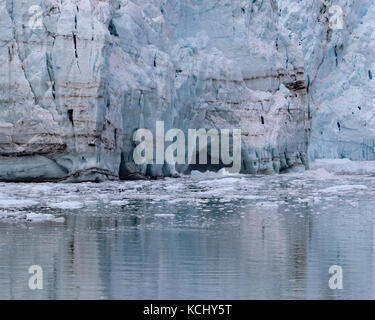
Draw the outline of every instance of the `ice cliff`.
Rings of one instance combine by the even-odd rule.
[[[343,9],[345,23],[343,30],[332,30],[329,25],[329,1],[267,0],[109,0],[0,0],[0,179],[18,181],[66,180],[70,181],[99,180],[148,176],[168,176],[188,170],[187,166],[150,165],[138,166],[133,161],[133,132],[139,128],[154,129],[157,120],[163,120],[167,128],[242,129],[242,173],[282,172],[294,167],[306,166],[311,122],[313,116],[312,143],[309,150],[312,157],[347,156],[356,159],[369,159],[375,156],[371,107],[372,80],[370,20],[375,13],[371,1],[336,1]]]
[[[306,81],[309,92],[309,99],[313,119],[311,141],[309,152],[310,158],[348,158],[352,160],[375,160],[375,119],[374,115],[375,71],[375,32],[373,26],[373,22],[375,18],[375,2],[370,0],[318,0],[310,1],[288,0],[279,0],[279,7],[282,23],[289,31],[289,37],[299,41],[304,53]]]

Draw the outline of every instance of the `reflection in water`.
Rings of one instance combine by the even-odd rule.
[[[375,217],[373,212],[375,183],[371,177],[334,176],[329,179],[300,175],[288,176],[184,179],[149,182],[123,182],[94,185],[90,184],[71,185],[55,184],[0,184],[0,192],[14,199],[27,198],[38,199],[40,205],[16,210],[50,213],[65,217],[65,223],[46,222],[40,223],[0,222],[0,299],[248,299],[274,298],[293,299],[374,298],[374,255],[373,250]],[[28,289],[28,267],[35,264],[42,265],[44,272],[44,290],[34,291]],[[328,286],[328,268],[335,264],[342,266],[344,271],[344,290],[330,290]],[[49,204],[65,200],[81,201],[85,205],[79,209],[66,208],[52,209]],[[350,185],[354,188],[333,189],[337,185]]]

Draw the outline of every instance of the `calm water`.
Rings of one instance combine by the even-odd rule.
[[[149,182],[117,182],[98,184],[0,184],[0,299],[259,299],[264,298],[300,299],[375,298],[375,255],[373,250],[375,237],[375,178],[370,176],[335,176],[320,170],[298,174],[248,177],[236,176],[203,175]],[[44,290],[33,291],[28,288],[28,268],[32,265],[41,265],[44,271]],[[331,265],[341,265],[344,272],[344,289],[335,291],[328,288],[328,270]]]

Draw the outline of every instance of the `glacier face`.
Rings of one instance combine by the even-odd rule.
[[[4,180],[42,181],[59,179],[88,180],[104,178],[116,178],[117,174],[113,169],[119,166],[120,148],[114,144],[115,128],[109,124],[112,118],[116,118],[116,114],[106,107],[106,71],[107,29],[100,19],[100,3],[95,7],[88,1],[79,1],[75,2],[20,0],[13,1],[4,0],[0,1],[0,37],[1,41],[0,56],[1,69],[0,73],[1,93],[0,126],[0,177]]]
[[[305,70],[314,70],[314,65],[306,55],[308,43],[301,45],[302,34],[298,24],[287,25],[291,15],[285,8],[294,1],[192,0],[64,0],[0,0],[0,62],[2,67],[0,71],[0,176],[1,180],[24,181],[63,180],[76,181],[127,178],[139,175],[152,177],[173,175],[188,169],[185,165],[177,168],[165,165],[135,165],[132,159],[133,146],[132,135],[137,128],[155,129],[156,120],[163,120],[167,128],[179,128],[186,132],[188,128],[242,129],[242,173],[279,172],[293,167],[307,165],[307,153],[310,131],[310,102],[323,85],[317,79],[307,95]],[[299,11],[310,9],[296,2]],[[323,34],[323,28],[310,30]],[[311,45],[319,47],[316,40]],[[42,19],[40,26],[35,19]]]
[[[169,175],[173,169],[154,165],[136,168],[132,160],[132,149],[131,136],[136,128],[154,128],[156,120],[164,120],[167,128],[179,128],[186,132],[188,128],[242,129],[243,157],[242,172],[247,173],[272,172],[306,164],[306,151],[310,124],[308,119],[306,90],[304,84],[303,57],[298,48],[288,41],[279,41],[280,27],[276,1],[251,2],[222,0],[223,1],[148,1],[116,2],[110,23],[114,42],[109,60],[110,79],[109,92],[110,100],[121,106],[125,144],[123,148],[120,174],[125,177],[136,171],[152,176]]]
[[[279,7],[282,24],[289,30],[289,37],[299,40],[304,52],[305,62],[305,71],[309,93],[309,100],[313,118],[311,141],[309,153],[311,159],[324,158],[348,158],[352,160],[375,160],[375,128],[374,105],[375,79],[373,79],[375,64],[374,54],[375,50],[373,23],[375,16],[375,1],[367,0],[362,1],[354,0],[299,1],[295,0],[279,0]],[[328,26],[330,22],[342,24],[337,27]]]

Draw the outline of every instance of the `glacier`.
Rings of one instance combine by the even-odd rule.
[[[155,129],[156,120],[163,120],[167,129],[178,128],[184,131],[195,128],[242,129],[242,173],[279,173],[298,168],[308,168],[308,158],[346,157],[355,160],[373,160],[375,156],[373,135],[372,100],[372,64],[371,19],[375,13],[372,1],[224,0],[195,1],[191,0],[0,0],[0,181],[96,181],[150,177],[175,176],[193,169],[186,166],[156,165],[136,165],[131,157],[135,146],[131,136],[139,128]],[[333,2],[343,9],[344,29],[333,31],[329,24],[329,8]]]
[[[375,83],[373,78],[375,63],[374,53],[375,49],[373,22],[375,15],[375,2],[368,0],[361,1],[353,0],[308,1],[288,0],[280,0],[279,5],[283,24],[289,31],[289,36],[299,41],[304,52],[306,81],[309,92],[309,99],[312,115],[312,130],[309,154],[311,160],[326,158],[358,160],[375,160],[375,133],[374,102]],[[334,6],[337,10],[337,17],[341,26],[337,28],[331,28],[329,23],[333,16],[329,13]]]

